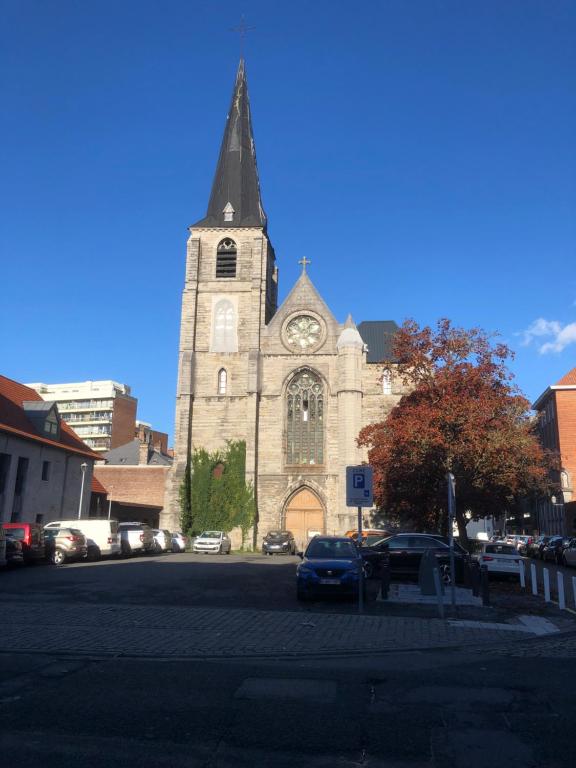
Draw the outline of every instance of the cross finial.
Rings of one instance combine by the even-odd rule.
[[[244,43],[247,32],[255,29],[255,27],[246,25],[245,18],[242,13],[240,23],[237,27],[230,28],[230,31],[237,32],[239,33],[240,41],[240,55],[243,59],[244,51]]]
[[[311,263],[311,260],[309,260],[305,257],[304,257],[297,262],[302,265],[302,274],[306,274],[306,266]]]

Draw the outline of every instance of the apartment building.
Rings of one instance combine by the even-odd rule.
[[[560,458],[560,468],[551,474],[551,487],[556,489],[550,496],[539,500],[537,511],[538,527],[541,533],[576,536],[576,500],[574,494],[574,484],[576,476],[576,369],[575,367],[555,384],[548,387],[535,402],[532,407],[538,414],[538,434],[543,447],[557,453]]]
[[[32,383],[27,385],[35,390],[45,400],[57,403],[60,416],[92,450],[99,453],[105,452],[131,441],[134,437],[137,406],[137,399],[133,397],[129,386],[110,380],[56,384]]]

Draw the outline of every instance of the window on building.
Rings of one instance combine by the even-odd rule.
[[[220,242],[217,248],[216,273],[216,278],[236,278],[237,251],[236,243],[232,239],[226,238]]]
[[[51,462],[49,461],[43,461],[42,464],[42,480],[44,481],[48,481],[50,477],[50,472]]]
[[[235,310],[231,301],[227,299],[223,299],[218,301],[214,308],[212,352],[233,352],[237,351],[237,339]]]
[[[382,380],[383,394],[388,395],[392,394],[392,377],[390,371],[387,370],[383,372]]]
[[[319,377],[309,369],[304,369],[296,374],[289,384],[287,391],[287,451],[286,460],[288,464],[305,465],[323,464],[323,423],[324,413],[323,386]]]
[[[227,373],[225,369],[220,369],[218,376],[218,395],[225,395],[227,390]]]

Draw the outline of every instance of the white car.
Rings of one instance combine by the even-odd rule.
[[[151,529],[154,537],[154,548],[157,553],[166,552],[172,552],[172,534],[168,530],[160,529]]]
[[[194,540],[193,549],[193,553],[207,553],[230,554],[231,548],[231,542],[227,534],[222,531],[204,531]]]
[[[502,574],[519,575],[523,567],[523,562],[522,558],[519,554],[515,545],[502,542],[475,542],[475,546],[472,558],[478,562],[480,566],[486,566],[489,573]]]
[[[172,552],[185,552],[187,545],[187,537],[180,532],[172,532]]]
[[[45,531],[55,530],[64,527],[80,529],[87,539],[88,555],[89,559],[98,559],[102,556],[118,556],[121,551],[121,537],[119,532],[117,519],[70,519],[51,522],[44,526]]]

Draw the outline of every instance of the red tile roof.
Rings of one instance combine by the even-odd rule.
[[[107,495],[108,491],[96,477],[93,473],[92,479],[91,490],[94,494],[95,493]]]
[[[63,419],[61,420],[60,439],[56,440],[42,436],[37,432],[25,413],[22,405],[24,401],[42,401],[43,399],[35,390],[20,383],[0,375],[0,430],[39,442],[66,450],[70,452],[83,455],[94,460],[101,460],[101,456],[93,452],[89,448],[66,423]]]
[[[557,382],[557,386],[568,385],[576,385],[576,366]]]

